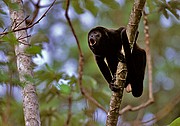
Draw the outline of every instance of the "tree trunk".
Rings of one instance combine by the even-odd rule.
[[[32,66],[32,61],[31,56],[25,53],[25,49],[29,47],[29,45],[27,37],[27,32],[26,30],[22,30],[20,31],[15,32],[15,35],[18,41],[18,44],[15,45],[15,52],[17,60],[17,67],[18,69],[20,82],[24,85],[24,87],[22,91],[23,97],[23,105],[25,124],[27,126],[40,126],[41,123],[40,122],[39,107],[38,100],[36,92],[36,89],[32,81],[27,80],[27,77],[33,78],[33,70],[31,64]],[[10,10],[10,14],[12,21],[12,29],[17,29],[21,28],[26,27],[26,25],[24,20],[25,18],[23,9],[22,2],[21,0],[11,0],[12,3],[17,3],[19,7],[18,10]]]

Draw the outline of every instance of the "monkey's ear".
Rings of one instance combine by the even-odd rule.
[[[108,31],[106,30],[104,30],[106,36],[109,38]]]

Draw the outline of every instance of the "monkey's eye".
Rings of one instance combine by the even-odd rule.
[[[100,38],[101,36],[99,32],[94,32],[94,33],[96,37],[96,38]]]

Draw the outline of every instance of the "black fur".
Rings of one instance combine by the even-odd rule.
[[[146,62],[146,54],[144,50],[138,47],[138,46],[135,41],[132,53],[130,47],[125,28],[123,27],[120,28],[116,30],[110,30],[103,27],[96,27],[91,30],[88,34],[88,44],[93,53],[94,53],[95,59],[103,75],[109,84],[109,88],[110,87],[112,91],[119,91],[118,86],[117,88],[114,84],[117,67],[119,61],[124,62],[126,62],[128,72],[126,80],[125,87],[130,83],[132,88],[132,92],[133,96],[137,97],[141,96],[141,95],[143,91],[143,83],[145,70]],[[125,55],[125,59],[124,57],[121,53],[122,45],[124,47]],[[106,57],[107,65],[104,60]],[[137,40],[137,35],[136,38]]]

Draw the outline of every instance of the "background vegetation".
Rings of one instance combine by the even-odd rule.
[[[34,82],[36,83],[40,106],[40,113],[42,122],[42,126],[60,126],[66,124],[70,115],[70,126],[100,126],[105,124],[106,116],[105,112],[97,107],[86,99],[82,95],[77,84],[78,54],[77,46],[74,37],[66,20],[64,15],[65,11],[65,0],[59,0],[42,20],[32,28],[28,29],[29,39],[32,46],[26,51],[33,55],[35,78]],[[160,126],[169,124],[175,119],[180,116],[180,102],[179,93],[180,85],[180,46],[179,42],[180,38],[180,22],[179,18],[180,10],[180,3],[177,1],[153,0],[147,2],[147,8],[150,34],[151,50],[153,70],[153,91],[155,103],[137,112],[128,112],[123,114],[120,118],[119,124],[130,124],[137,120],[147,121],[158,115],[157,122],[152,121],[146,125],[156,124]],[[111,93],[105,80],[102,76],[94,60],[93,56],[88,47],[87,40],[87,34],[91,28],[100,25],[109,28],[118,29],[121,25],[126,27],[133,2],[130,0],[118,0],[114,1],[104,0],[71,0],[70,10],[69,14],[74,28],[80,43],[84,56],[84,62],[83,85],[88,92],[103,106],[108,110]],[[24,125],[22,106],[21,89],[24,85],[19,82],[16,67],[16,58],[14,52],[14,46],[17,41],[13,34],[11,33],[0,37],[0,125],[14,126],[15,125],[19,126]],[[9,29],[11,25],[8,8],[18,9],[18,6],[6,0],[0,2],[0,30],[2,33],[4,29]],[[143,95],[139,98],[135,98],[130,94],[124,93],[121,109],[129,104],[135,106],[140,104],[148,99],[148,94],[147,73],[144,83],[144,90]],[[37,0],[24,0],[24,7],[26,15],[31,16],[27,19],[33,19],[35,8],[32,3],[37,3]],[[40,5],[39,12],[35,20],[37,20],[45,12],[52,1],[50,0],[41,0]],[[143,26],[143,19],[139,25],[139,30],[140,34],[138,40],[138,44],[145,49]]]

